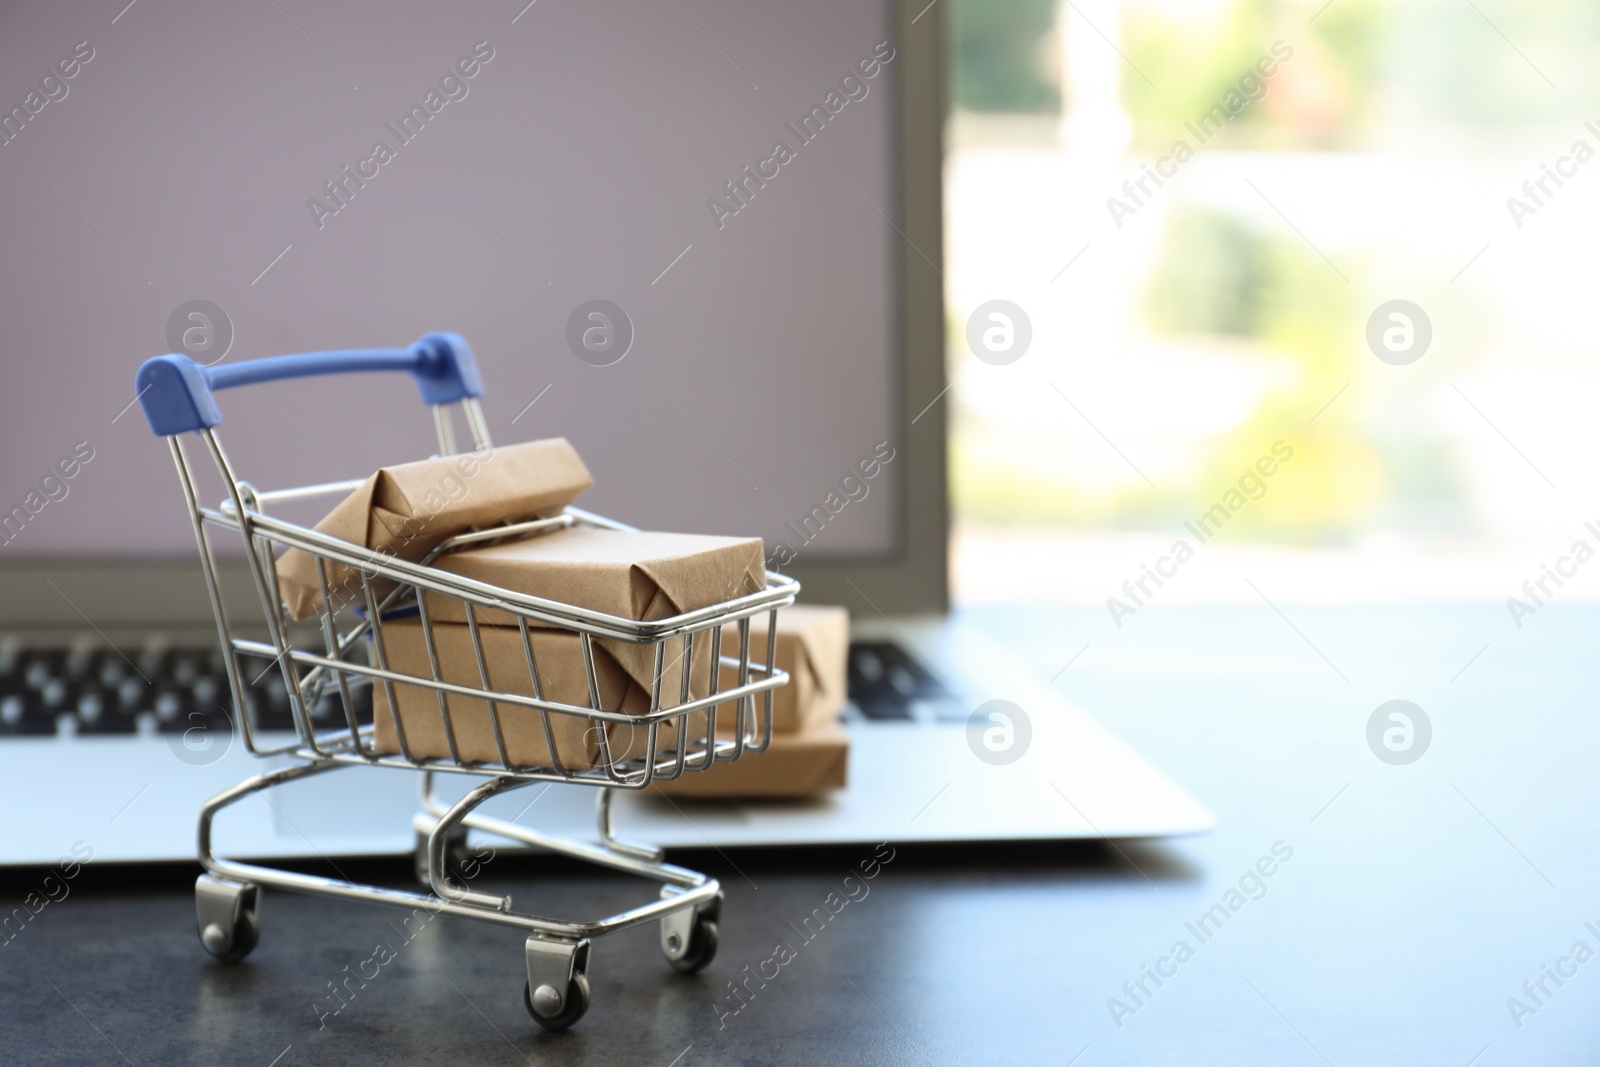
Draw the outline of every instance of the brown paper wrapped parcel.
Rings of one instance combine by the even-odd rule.
[[[529,629],[544,700],[587,708],[590,702],[579,635],[568,631]],[[413,756],[448,758],[451,753],[436,690],[396,683],[394,688],[407,745]],[[480,633],[490,689],[525,696],[535,695],[520,632],[513,627],[480,627]],[[448,694],[446,699],[460,760],[498,764],[500,758],[487,699]],[[549,748],[537,709],[501,702],[496,704],[509,760],[516,766],[550,767]],[[587,717],[551,712],[548,717],[557,755],[566,770],[587,770],[603,763],[599,731]],[[482,687],[468,625],[436,622],[432,629],[442,680],[474,689]],[[641,716],[649,711],[649,694],[598,645],[594,650],[598,691],[604,708]],[[384,647],[391,670],[432,678],[420,621],[415,617],[382,625]],[[647,753],[648,728],[612,723],[606,730],[613,760],[623,760]],[[380,752],[401,752],[384,685],[374,685],[374,745]],[[676,724],[664,724],[657,735],[660,750],[676,746]]]
[[[789,675],[789,682],[773,692],[773,731],[786,734],[801,732],[816,723],[836,719],[847,703],[847,663],[849,639],[849,612],[843,607],[797,604],[778,612],[775,665]],[[766,660],[769,616],[764,613],[751,618],[750,641],[752,663]],[[723,655],[738,655],[738,624],[729,624],[724,628]],[[736,727],[731,705],[718,710],[718,732],[731,737]],[[738,683],[737,671],[724,667],[719,688],[731,689]]]
[[[838,716],[847,702],[848,612],[845,608],[797,604],[778,612],[776,664],[791,680],[773,693],[773,739],[766,753],[744,755],[739,761],[718,764],[702,773],[684,775],[675,781],[658,781],[653,787],[665,795],[694,797],[801,798],[844,787],[847,783],[848,735]],[[751,633],[752,660],[765,660],[768,618],[765,614],[752,618]],[[718,711],[718,735],[733,737],[737,723],[735,705],[722,705]],[[737,651],[737,627],[731,624],[725,630],[723,648]],[[737,672],[723,669],[722,688],[737,684]]]
[[[452,552],[435,563],[443,571],[513,591],[636,621],[659,621],[764,590],[766,584],[761,539],[657,532],[629,532],[579,527],[486,547]],[[603,638],[596,641],[648,692],[653,682],[654,646]],[[686,637],[665,642],[663,700],[675,703],[681,690],[681,673]],[[710,631],[696,637],[691,697],[709,694]],[[430,619],[464,623],[466,611],[461,600],[429,593],[425,595]],[[479,625],[515,627],[515,616],[493,609],[475,610]]]
[[[517,592],[638,621],[656,621],[717,604],[766,587],[760,539],[645,532],[623,532],[579,527],[450,554],[436,561],[441,570]],[[602,638],[593,642],[602,706],[635,714],[647,714],[654,669],[654,646]],[[590,705],[578,634],[533,626],[529,630],[546,700],[583,707]],[[475,609],[492,687],[533,696],[520,633],[511,614],[494,609]],[[463,601],[429,592],[426,603],[445,680],[480,687]],[[414,755],[449,756],[436,693],[419,687],[396,686],[402,726]],[[499,760],[486,700],[453,696],[448,699],[461,758]],[[540,764],[549,753],[537,711],[501,704],[502,733],[514,762]],[[557,754],[568,768],[592,767],[600,758],[598,735],[577,716],[551,714]],[[384,624],[385,647],[392,669],[431,678],[419,622]],[[679,701],[686,637],[665,641],[662,703],[669,706]],[[615,760],[645,753],[648,730],[614,723],[608,735]],[[710,638],[704,632],[696,641],[690,693],[692,700],[710,693]],[[375,692],[376,746],[389,752],[398,750],[386,695],[380,685]],[[706,712],[689,716],[690,739],[704,738]],[[664,726],[657,737],[660,749],[676,745],[676,728]],[[515,732],[520,747],[513,751],[510,736]]]
[[[407,562],[417,562],[450,537],[476,529],[555,515],[594,484],[591,475],[571,445],[561,437],[380,468],[315,526],[317,531]],[[323,607],[315,556],[291,548],[277,562],[280,594],[293,619],[301,619]],[[360,570],[331,562],[328,566],[329,592],[359,599]],[[393,585],[376,582],[374,591],[381,598]]]
[[[756,799],[787,799],[807,797],[847,786],[849,745],[847,730],[838,719],[814,722],[801,732],[773,735],[769,749],[759,754],[748,754],[733,762],[719,763],[702,773],[687,773],[672,781],[658,780],[650,787],[654,792],[677,797],[736,797]]]

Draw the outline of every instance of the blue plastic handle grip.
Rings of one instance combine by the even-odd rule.
[[[483,384],[468,342],[455,333],[431,332],[406,349],[372,349],[326,352],[284,356],[209,368],[178,354],[159,355],[142,364],[136,376],[137,395],[152,431],[162,437],[215,427],[223,421],[213,394],[217,390],[287,379],[358,372],[407,371],[416,379],[423,401],[431,406],[483,395]]]

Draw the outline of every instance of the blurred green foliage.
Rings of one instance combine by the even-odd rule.
[[[1044,59],[1045,48],[1055,27],[1056,0],[958,0],[952,5],[953,99],[957,107],[975,111],[1035,113],[1058,111],[1060,104],[1057,78]]]
[[[1149,295],[1149,322],[1153,327],[1169,333],[1257,336],[1261,329],[1263,291],[1268,283],[1267,237],[1238,216],[1221,210],[1181,207],[1171,215],[1163,255],[1152,276]]]
[[[1130,67],[1122,81],[1122,99],[1135,125],[1138,147],[1164,150],[1180,137],[1194,141],[1183,127],[1224,98],[1281,39],[1294,53],[1268,81],[1268,99],[1250,103],[1227,127],[1210,148],[1299,147],[1334,142],[1351,145],[1365,132],[1373,113],[1388,9],[1380,0],[1337,0],[1309,25],[1306,6],[1273,0],[1234,0],[1226,17],[1197,21],[1175,21],[1160,4],[1129,4],[1124,28],[1125,52],[1144,77]]]
[[[1203,475],[1194,480],[1189,510],[1197,513],[1234,483],[1257,455],[1281,438],[1297,451],[1291,475],[1272,479],[1267,496],[1241,511],[1227,526],[1223,537],[1272,535],[1274,539],[1329,541],[1349,537],[1386,497],[1390,480],[1384,461],[1352,420],[1360,405],[1347,393],[1313,424],[1309,418],[1362,375],[1360,361],[1371,357],[1349,343],[1361,333],[1356,264],[1343,264],[1346,282],[1300,237],[1279,227],[1267,229],[1254,219],[1227,210],[1178,199],[1170,213],[1161,257],[1147,290],[1148,323],[1159,331],[1183,335],[1230,335],[1251,340],[1261,359],[1292,360],[1296,372],[1290,382],[1269,392],[1253,414],[1230,432],[1205,462]]]

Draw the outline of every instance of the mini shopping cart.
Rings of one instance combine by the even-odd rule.
[[[539,1025],[558,1030],[576,1023],[591,1002],[587,973],[590,938],[657,920],[662,951],[673,968],[690,974],[711,962],[723,895],[716,879],[664,862],[661,850],[617,839],[611,830],[613,790],[637,789],[765,750],[771,739],[772,691],[788,678],[774,667],[777,610],[793,603],[799,584],[770,572],[764,590],[657,622],[639,622],[485,585],[429,566],[435,558],[464,545],[535,536],[572,525],[633,529],[572,507],[554,517],[466,533],[442,544],[419,563],[406,562],[268,515],[269,506],[353,490],[359,481],[262,492],[236,476],[218,437],[217,390],[295,378],[355,372],[408,371],[433,411],[441,455],[455,454],[455,405],[479,450],[491,447],[481,407],[482,383],[468,344],[456,335],[435,333],[404,349],[313,353],[207,368],[175,354],[150,359],[138,370],[137,391],[151,428],[169,444],[193,525],[232,694],[232,718],[251,754],[291,759],[295,765],[251,778],[210,799],[199,812],[198,849],[204,871],[196,885],[198,930],[205,951],[226,963],[242,960],[258,942],[260,888],[268,887],[488,921],[527,931],[525,1005]],[[355,766],[420,771],[422,811],[414,815],[418,877],[431,892],[405,892],[225,859],[212,849],[212,823],[216,813],[241,799],[298,779]],[[557,920],[514,910],[510,898],[472,890],[458,881],[468,828],[661,882],[659,898],[613,916],[587,921]],[[447,696],[475,698],[487,705],[501,759],[490,763],[413,755],[406,745],[396,684],[434,691],[451,753],[458,752]],[[598,787],[598,839],[583,841],[548,835],[475,812],[490,797],[536,782],[584,783]],[[594,659],[596,638],[654,647],[654,673],[646,715],[602,706]],[[577,633],[590,693],[587,707],[544,700],[529,627]],[[224,602],[211,538],[218,528],[239,534],[264,619],[264,641],[240,635]],[[488,608],[514,617],[528,661],[532,696],[490,689],[477,613]],[[476,687],[442,680],[425,593],[461,602],[482,685]],[[270,748],[253,723],[243,658],[281,672],[296,735],[292,743]],[[275,560],[282,549],[299,549],[315,558],[323,595],[316,619],[294,624],[280,598]],[[384,622],[398,614],[420,617],[433,677],[396,672],[385,655]],[[500,706],[534,708],[548,742],[549,766],[518,765],[507,758]],[[552,735],[552,719],[575,716],[597,731],[599,756],[592,767],[564,768]],[[224,484],[226,497],[217,509],[202,506],[185,438],[198,435]],[[356,708],[381,685],[401,751],[380,751]],[[338,613],[329,594],[330,569],[339,565],[359,571],[358,610]],[[458,803],[445,804],[434,791],[435,774],[482,778]],[[619,754],[607,740],[613,723],[644,730],[643,755]],[[709,695],[691,700],[696,645],[709,641]],[[765,664],[751,662],[750,622],[756,614],[769,613]],[[319,730],[311,710],[328,700],[343,709],[343,725]],[[736,625],[737,655],[722,656],[724,626]],[[734,717],[732,737],[718,737],[718,711]],[[737,686],[719,690],[723,669],[736,672]],[[667,643],[679,637],[682,654],[667,660]]]

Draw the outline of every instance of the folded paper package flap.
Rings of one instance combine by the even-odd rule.
[[[641,612],[636,617],[646,621],[667,618],[761,591],[766,586],[762,542],[754,539],[716,538],[726,544],[705,551],[706,537],[695,535],[657,535],[663,549],[671,549],[673,541],[681,541],[683,548],[676,554],[665,554],[634,564],[635,603]]]
[[[594,480],[567,440],[555,438],[407,463],[379,470],[329,512],[315,527],[318,532],[409,562],[417,562],[450,537],[477,529],[554,515],[592,486]],[[303,551],[289,549],[278,562],[280,589],[293,617],[302,618],[322,606],[316,559]],[[330,568],[330,591],[343,591],[359,584],[359,571],[337,564]]]
[[[314,528],[318,532],[364,547],[371,547],[373,540],[369,533],[372,512],[379,482],[384,472],[380,471],[371,475],[358,487],[337,504]],[[301,555],[296,550],[289,550],[279,562],[280,572],[286,565],[300,566]]]

